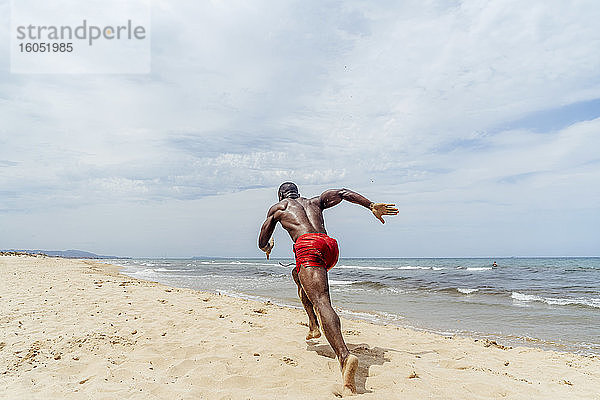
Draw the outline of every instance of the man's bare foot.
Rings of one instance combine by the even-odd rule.
[[[315,330],[309,330],[309,332],[306,337],[306,341],[307,340],[318,338],[321,336],[321,333],[319,329],[318,328]]]
[[[358,358],[350,353],[346,359],[342,368],[343,387],[342,394],[343,396],[355,394],[356,392],[355,379],[355,375],[358,365]]]

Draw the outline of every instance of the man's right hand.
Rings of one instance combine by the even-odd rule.
[[[385,221],[382,217],[384,215],[397,215],[399,212],[397,208],[395,208],[395,204],[381,203],[371,203],[370,208],[375,217],[380,220],[384,225]]]
[[[274,241],[273,237],[271,237],[268,243],[265,247],[261,248],[261,250],[265,252],[267,260],[269,259],[270,255],[271,252],[274,246]]]

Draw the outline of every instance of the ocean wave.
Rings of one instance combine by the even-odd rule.
[[[476,288],[475,289],[463,288],[456,288],[457,291],[464,294],[469,294],[474,293],[480,290]]]
[[[371,289],[381,289],[389,287],[385,284],[379,282],[371,281],[357,281],[352,283],[352,285],[356,287],[363,287]]]
[[[335,280],[334,280],[329,280],[329,284],[332,285],[350,285],[356,283],[356,281]]]
[[[538,296],[532,295],[523,294],[518,292],[512,292],[511,297],[515,300],[528,302],[526,301],[543,301],[543,298]]]
[[[286,276],[285,274],[275,273],[267,271],[262,270],[258,270],[258,271],[252,273],[251,278],[256,278],[273,277],[277,277]]]
[[[477,271],[492,270],[492,267],[467,267],[466,270],[471,271]]]
[[[140,278],[150,278],[155,277],[158,275],[156,271],[155,270],[150,268],[146,268],[146,269],[129,272],[128,274],[135,277]]]
[[[110,260],[106,261],[100,260],[96,260],[96,262],[98,262],[102,264],[110,265],[114,266],[118,266],[126,268],[130,266],[131,264],[130,265],[127,261],[123,261],[117,260],[119,261]]]
[[[335,307],[336,311],[337,311],[341,314],[343,314],[352,317],[365,320],[372,320],[376,318],[376,313],[372,312],[366,312],[354,311]]]
[[[369,321],[378,323],[385,322],[390,322],[399,321],[404,319],[404,317],[400,315],[381,311],[377,312],[377,311],[368,312],[354,311],[342,308],[334,307],[340,314],[350,318]]]
[[[273,299],[269,297],[254,295],[249,294],[240,292],[233,290],[216,288],[209,291],[231,297],[239,298],[247,300],[263,302],[267,301],[272,302]],[[293,308],[299,308],[298,306]]]
[[[157,268],[153,270],[157,272],[183,272],[188,270],[178,269],[173,269],[161,268]]]
[[[432,270],[433,268],[434,267],[416,266],[412,266],[408,265],[410,266],[405,266],[397,267],[397,269],[402,270]]]
[[[406,293],[406,290],[403,290],[398,288],[390,287],[386,287],[385,290],[391,292],[391,293],[400,294]]]
[[[574,305],[585,306],[595,308],[600,308],[600,298],[559,298],[545,297],[525,294],[517,292],[512,292],[511,298],[518,301],[523,302],[541,302],[545,303],[549,305]]]
[[[365,266],[345,265],[344,265],[339,265],[335,268],[342,269],[353,269],[372,270],[391,270],[395,268],[387,267]]]
[[[383,283],[372,281],[360,281],[338,280],[329,280],[329,285],[352,285],[353,290],[366,289],[373,289],[377,290],[389,287]]]
[[[268,263],[248,262],[233,261],[231,262],[218,262],[206,263],[204,264],[219,265],[225,265],[244,266],[270,266],[268,267],[278,266],[278,264],[274,263]]]

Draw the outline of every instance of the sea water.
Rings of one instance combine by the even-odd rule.
[[[498,340],[510,345],[530,345],[583,354],[600,354],[600,258],[511,258],[499,259],[457,258],[347,258],[342,260],[328,273],[333,306],[343,315],[353,318],[366,319],[376,323],[395,324],[450,335],[461,335]],[[125,267],[123,272],[133,277],[160,282],[171,286],[198,289],[251,299],[263,300],[294,307],[301,307],[296,287],[291,277],[292,259],[132,259],[110,261]],[[492,261],[497,261],[498,267],[492,267]]]

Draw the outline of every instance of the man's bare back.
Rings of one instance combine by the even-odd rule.
[[[280,201],[271,207],[268,212],[259,237],[259,248],[263,249],[268,246],[269,239],[274,231],[277,222],[281,223],[282,227],[287,231],[294,242],[302,235],[306,233],[326,233],[323,215],[323,210],[335,206],[343,200],[358,204],[370,209],[379,220],[384,223],[382,215],[396,215],[398,211],[393,204],[373,203],[363,196],[348,189],[331,189],[324,192],[319,196],[308,199],[298,195],[296,186],[284,187],[278,192]]]
[[[333,189],[325,191],[321,195],[309,199],[300,196],[296,185],[289,181],[280,186],[278,194],[279,201],[269,209],[266,219],[261,228],[258,244],[260,249],[266,253],[268,259],[274,245],[272,235],[278,221],[286,229],[295,245],[296,267],[291,274],[298,287],[298,294],[309,319],[309,332],[306,338],[308,340],[317,338],[321,336],[319,324],[337,356],[341,367],[343,383],[342,394],[356,393],[355,376],[358,365],[358,358],[350,353],[343,339],[339,317],[332,307],[330,298],[327,271],[336,264],[338,256],[337,241],[327,236],[322,210],[335,206],[344,200],[369,208],[375,216],[384,224],[383,215],[396,215],[398,211],[393,204],[373,203],[363,196],[348,189]]]

